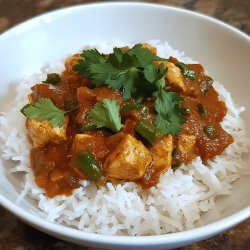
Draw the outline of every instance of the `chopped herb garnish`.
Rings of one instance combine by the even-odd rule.
[[[212,78],[208,76],[206,76],[204,80],[202,82],[200,86],[201,91],[203,95],[207,95],[209,90],[211,87],[213,83],[214,82]]]
[[[180,62],[175,65],[180,68],[184,76],[185,77],[190,80],[195,80],[197,76],[197,75],[196,71],[190,69],[189,66],[184,63]]]
[[[47,83],[50,84],[55,85],[61,81],[61,78],[59,74],[55,73],[49,73],[51,74],[47,74],[47,78],[44,82],[43,80],[43,83]]]
[[[197,109],[199,113],[202,117],[205,117],[209,114],[208,113],[206,106],[200,103],[200,104],[197,105]]]
[[[28,118],[32,119],[36,119],[41,122],[43,121],[47,121],[51,123],[52,127],[62,127],[64,124],[64,114],[68,111],[64,111],[56,107],[50,99],[46,98],[40,98],[39,101],[33,104],[28,104],[24,106],[21,110],[22,113]]]
[[[95,127],[100,128],[105,127],[111,129],[114,133],[118,132],[121,128],[122,127],[120,114],[118,113],[120,112],[120,108],[116,100],[104,99],[100,102],[96,103],[94,107],[90,110],[89,114],[90,120],[90,125],[97,126]]]

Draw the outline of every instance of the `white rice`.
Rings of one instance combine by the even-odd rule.
[[[88,232],[110,235],[154,235],[185,230],[194,227],[194,223],[200,219],[201,213],[213,209],[215,197],[222,195],[229,195],[232,183],[242,175],[250,173],[242,159],[243,154],[249,152],[250,141],[245,137],[245,125],[239,114],[245,109],[234,105],[229,92],[224,89],[219,83],[213,85],[219,93],[221,100],[225,101],[228,108],[228,112],[222,124],[223,128],[233,136],[235,140],[220,156],[216,156],[213,160],[209,162],[210,167],[203,165],[201,159],[198,157],[186,166],[182,165],[179,169],[174,172],[170,170],[161,176],[158,185],[147,190],[143,190],[134,183],[127,183],[123,185],[113,185],[109,183],[98,190],[94,183],[84,180],[81,187],[75,190],[71,197],[57,196],[51,200],[47,198],[44,191],[36,185],[29,160],[29,154],[30,146],[26,136],[25,125],[25,117],[20,113],[20,109],[27,103],[27,95],[30,91],[31,86],[45,79],[47,73],[63,71],[63,65],[58,65],[54,68],[43,70],[37,74],[25,79],[16,86],[16,97],[7,113],[0,113],[0,151],[4,159],[15,161],[15,168],[7,170],[13,172],[24,172],[23,190],[20,195],[19,200],[27,196],[37,201],[37,205],[46,215],[48,221],[60,223]],[[173,56],[186,63],[194,62],[183,54],[173,49],[166,43],[160,43],[156,41],[149,42],[158,48],[158,54],[163,57]],[[122,42],[114,44],[92,44],[91,47],[95,47],[104,53],[109,52],[115,46],[123,46]]]

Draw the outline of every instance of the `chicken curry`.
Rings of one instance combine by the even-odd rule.
[[[65,64],[65,71],[60,74],[54,73],[47,75],[47,79],[31,88],[32,92],[28,95],[29,103],[20,111],[27,117],[26,126],[32,147],[30,153],[31,165],[34,171],[35,179],[38,186],[45,189],[48,197],[53,197],[60,194],[69,195],[79,186],[81,180],[88,180],[95,181],[98,186],[103,185],[107,182],[120,183],[132,181],[138,184],[143,188],[148,188],[157,184],[161,174],[165,172],[170,168],[176,169],[182,164],[186,164],[199,156],[204,162],[222,153],[227,146],[233,142],[233,137],[224,130],[220,124],[226,114],[227,110],[225,103],[218,99],[218,94],[212,86],[213,80],[204,73],[203,67],[199,64],[185,64],[172,57],[167,59],[158,57],[155,48],[147,44],[138,44],[131,48],[114,48],[113,53],[102,55],[96,50],[85,50],[80,54],[76,54],[66,59]]]

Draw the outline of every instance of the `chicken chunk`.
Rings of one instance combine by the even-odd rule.
[[[109,151],[106,144],[105,136],[100,132],[96,132],[98,133],[90,134],[76,134],[71,148],[71,154],[73,157],[81,153],[85,150],[88,149],[95,157],[98,162],[103,162],[107,155],[108,155]]]
[[[93,106],[95,102],[95,96],[92,90],[86,87],[79,87],[77,90],[78,111],[76,118],[76,121],[80,124],[82,124],[85,120],[87,117],[88,113],[91,109]]]
[[[47,143],[51,141],[57,143],[59,143],[63,141],[66,141],[66,131],[69,119],[68,120],[68,116],[64,116],[64,123],[63,127],[52,127],[50,123],[47,121],[43,121],[41,122],[36,119],[27,119],[26,126],[28,130],[28,133],[31,139],[32,143],[34,147],[38,147],[46,145]]]
[[[158,172],[156,173],[161,173],[165,172],[171,167],[172,161],[173,141],[172,135],[166,135],[162,137],[151,147],[150,151],[153,158],[153,163],[154,169]]]
[[[88,134],[76,134],[71,148],[71,153],[73,154],[77,153],[81,153],[85,148],[86,150],[86,145],[88,145],[90,140],[94,137]]]
[[[179,137],[178,142],[178,146],[177,144],[178,149],[178,153],[180,158],[182,162],[186,164],[187,163],[191,161],[195,156],[194,152],[196,140],[196,136],[192,135],[185,134],[181,134]]]
[[[163,66],[168,68],[168,70],[166,76],[166,78],[169,82],[174,87],[183,92],[183,93],[187,91],[187,87],[185,81],[184,83],[183,77],[181,71],[174,63],[165,61],[164,62],[158,61],[155,63],[158,65],[162,63],[165,65]]]
[[[82,104],[83,103],[90,103],[91,105],[93,104],[95,100],[95,96],[92,89],[90,89],[86,87],[81,87],[77,88],[77,99],[78,103]]]
[[[142,143],[132,136],[128,134],[126,134],[116,147],[113,152],[110,153],[107,157],[104,164],[103,169],[106,172],[107,176],[119,179],[135,180],[143,176],[145,172],[147,167],[151,164],[152,160],[151,155],[149,151]]]
[[[93,93],[95,96],[97,102],[99,102],[103,100],[104,99],[111,99],[116,100],[119,105],[122,105],[123,101],[121,93],[117,90],[110,89],[110,88],[103,87],[100,87],[93,89]]]
[[[124,135],[124,132],[120,131],[122,132],[119,132],[113,135],[108,137],[106,143],[107,147],[110,149],[116,147],[119,143],[124,137],[125,133]]]

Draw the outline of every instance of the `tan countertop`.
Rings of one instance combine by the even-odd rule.
[[[88,250],[95,250],[92,248],[82,247],[51,237],[32,228],[22,222],[0,206],[0,250],[7,250],[11,249],[20,250],[34,250],[51,249],[64,250],[68,249],[73,250],[83,249]],[[250,35],[250,0],[164,0],[166,1],[144,1],[171,5],[195,11],[214,17],[231,25]],[[75,0],[0,0],[0,33],[17,24],[32,17],[54,9],[81,3],[91,2],[93,1]],[[212,238],[184,247],[178,249],[180,250],[238,250],[250,250],[250,219],[232,229]]]

